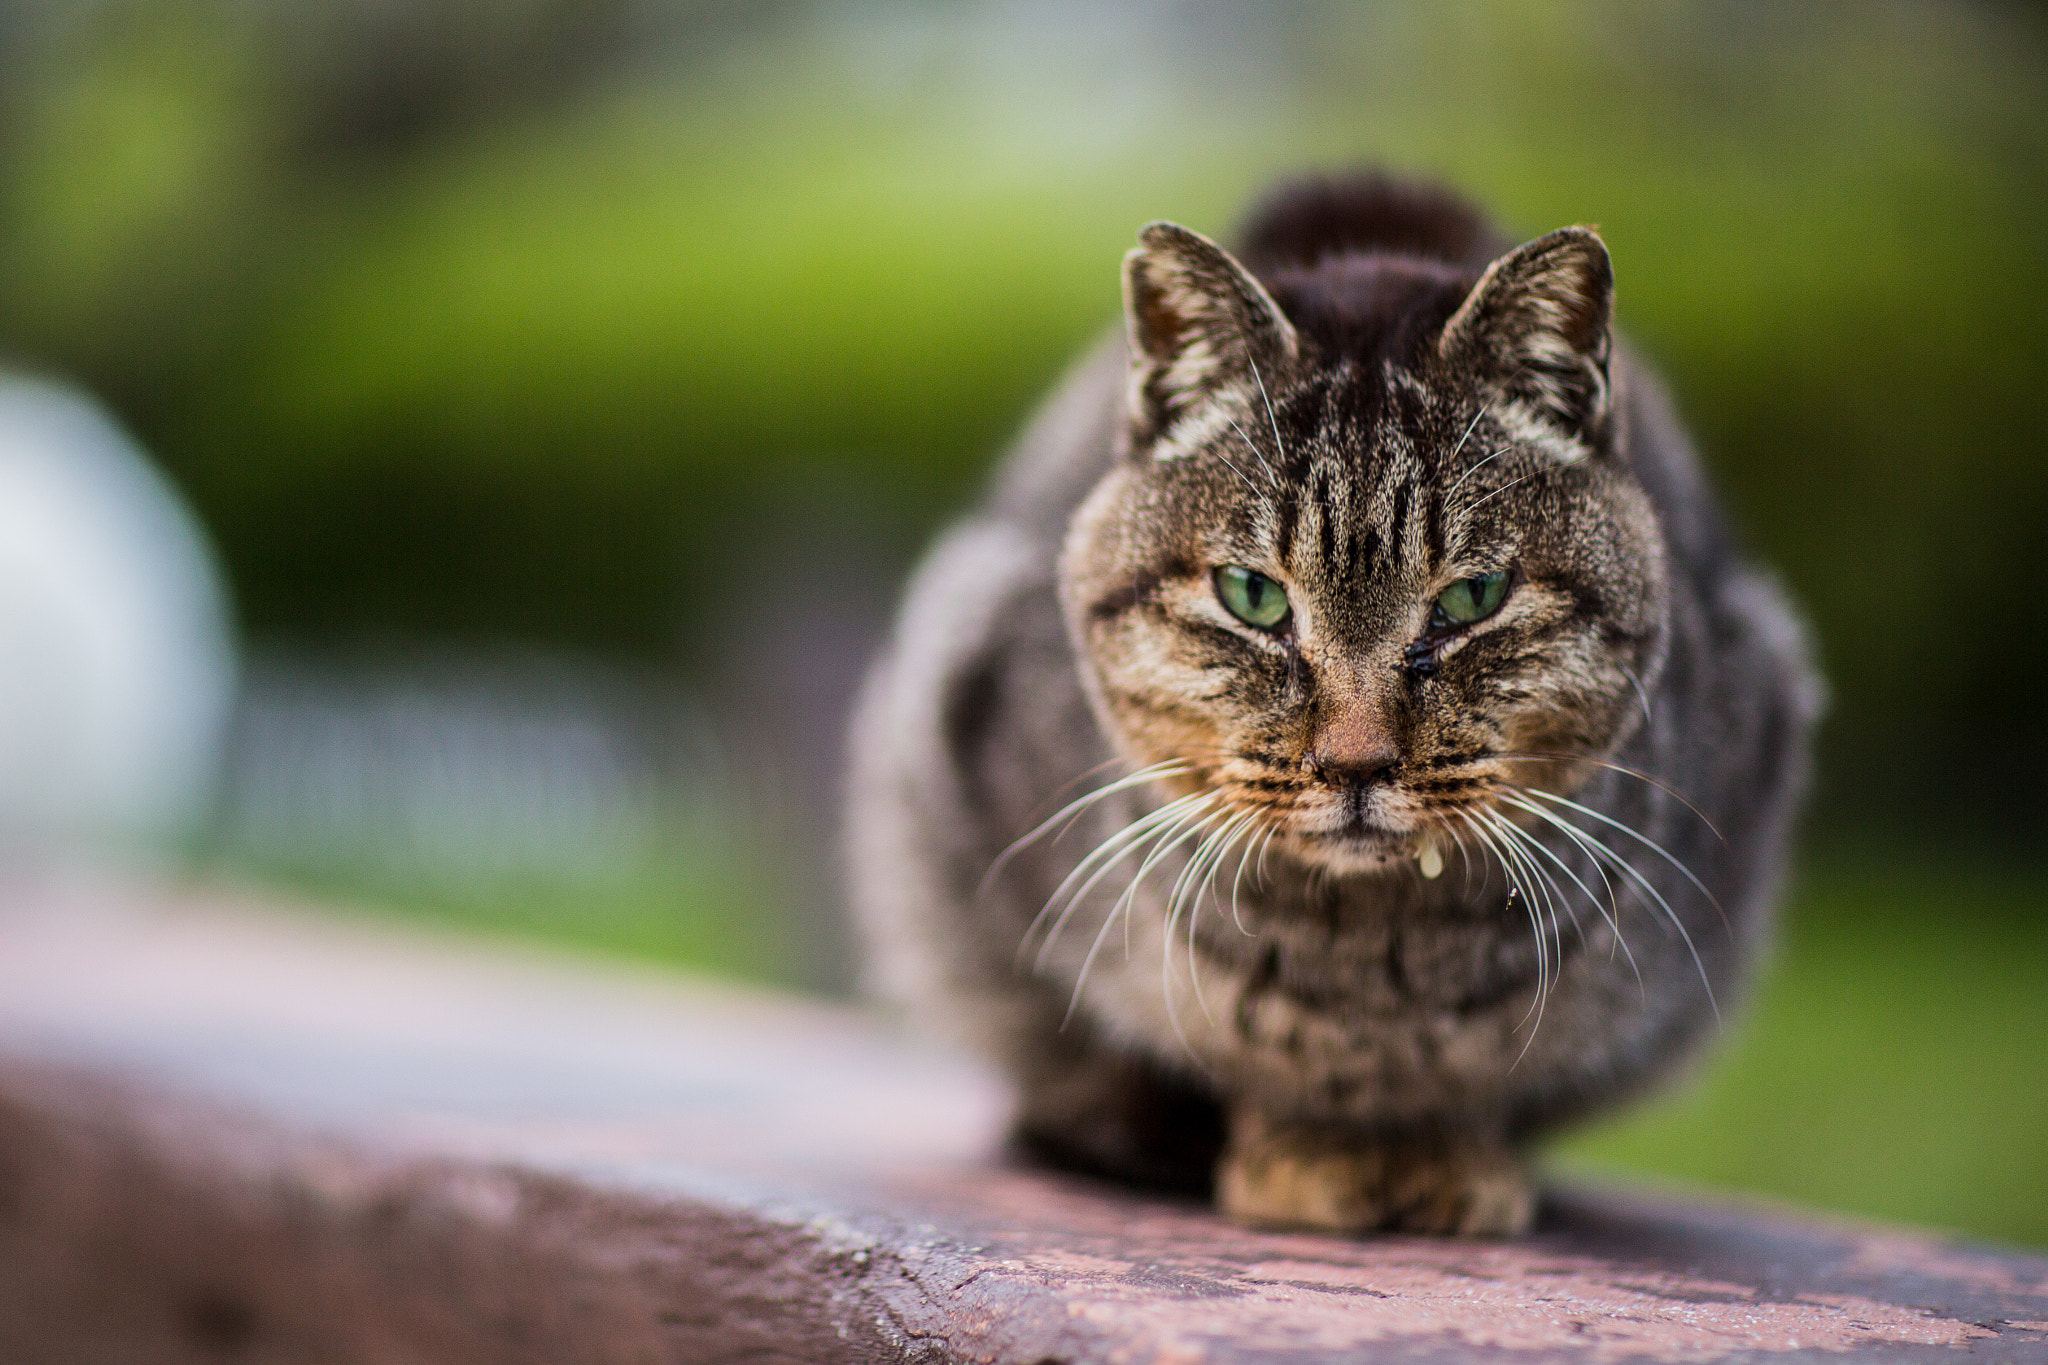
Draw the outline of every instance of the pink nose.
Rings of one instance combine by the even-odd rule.
[[[1334,785],[1365,785],[1384,780],[1400,761],[1400,751],[1392,734],[1382,725],[1356,717],[1343,717],[1326,726],[1319,735],[1308,757],[1308,766],[1319,779]]]

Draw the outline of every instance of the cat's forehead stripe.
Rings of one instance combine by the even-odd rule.
[[[1442,563],[1450,534],[1438,471],[1446,454],[1434,445],[1436,416],[1446,408],[1443,398],[1413,374],[1389,364],[1373,372],[1369,380],[1354,372],[1342,384],[1327,374],[1285,397],[1276,424],[1291,432],[1283,446],[1290,490],[1272,499],[1265,540],[1274,562],[1300,577],[1353,586],[1403,571],[1418,561],[1429,573]]]

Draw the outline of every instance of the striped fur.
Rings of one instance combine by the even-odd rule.
[[[1186,229],[1155,223],[1126,262],[1127,336],[1086,361],[1025,436],[981,510],[946,537],[919,574],[857,720],[850,834],[855,889],[881,989],[935,1007],[1006,1064],[1021,1085],[1020,1136],[1051,1157],[1136,1179],[1217,1189],[1225,1208],[1251,1220],[1468,1232],[1515,1231],[1531,1208],[1518,1157],[1532,1135],[1653,1080],[1709,1030],[1762,936],[1818,694],[1793,616],[1735,550],[1654,379],[1609,337],[1613,277],[1599,237],[1576,227],[1500,252],[1482,222],[1442,192],[1370,179],[1311,183],[1269,201],[1236,257]],[[1255,630],[1221,606],[1212,576],[1227,564],[1283,584],[1294,612],[1285,631]],[[1494,571],[1510,576],[1499,613],[1461,630],[1432,625],[1431,603],[1454,582]]]

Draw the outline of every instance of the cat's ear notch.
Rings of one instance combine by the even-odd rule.
[[[1125,258],[1123,280],[1131,366],[1129,400],[1133,449],[1165,457],[1191,447],[1206,433],[1205,412],[1227,412],[1226,404],[1249,399],[1295,360],[1300,346],[1295,329],[1265,289],[1229,253],[1206,237],[1171,222],[1154,222],[1140,232],[1140,245]]]
[[[1558,445],[1560,453],[1575,459],[1604,449],[1610,428],[1609,365],[1614,284],[1610,256],[1598,234],[1587,227],[1568,227],[1529,242],[1494,261],[1443,329],[1436,346],[1441,359],[1456,372],[1479,376],[1492,392],[1495,415],[1532,442]]]

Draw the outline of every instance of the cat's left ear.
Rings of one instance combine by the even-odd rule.
[[[1511,426],[1524,426],[1527,440],[1556,445],[1561,455],[1574,459],[1598,452],[1606,443],[1610,402],[1608,370],[1613,289],[1613,271],[1605,245],[1590,228],[1562,228],[1496,259],[1447,324],[1437,343],[1438,354],[1454,371],[1477,375],[1495,391],[1494,413]]]
[[[1257,401],[1255,395],[1299,354],[1297,332],[1264,288],[1231,255],[1209,239],[1176,224],[1155,221],[1140,233],[1141,245],[1125,258],[1124,287],[1131,360],[1130,405],[1134,445],[1164,456],[1192,445],[1203,436],[1208,413],[1228,414],[1228,404]]]

